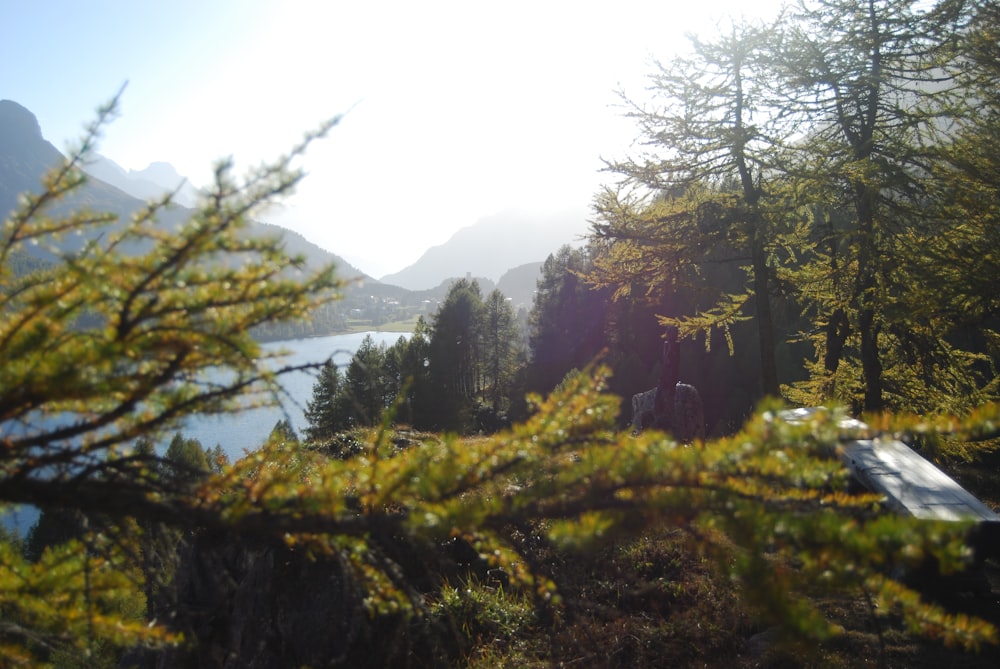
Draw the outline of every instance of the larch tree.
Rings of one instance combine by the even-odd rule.
[[[178,231],[156,227],[157,214],[171,203],[169,196],[149,204],[129,221],[119,222],[112,215],[83,211],[49,216],[50,209],[64,195],[80,187],[85,179],[77,167],[92,149],[101,125],[113,114],[114,104],[104,107],[81,148],[47,176],[41,194],[25,196],[21,208],[4,222],[0,244],[0,306],[5,316],[0,325],[0,419],[9,475],[0,480],[0,493],[6,501],[36,504],[59,501],[74,506],[83,488],[92,491],[96,503],[102,489],[128,490],[122,480],[136,475],[129,458],[108,458],[140,437],[162,434],[187,415],[228,413],[251,403],[274,402],[281,390],[276,381],[294,368],[272,366],[281,353],[267,353],[249,333],[258,324],[306,317],[313,306],[334,299],[339,283],[332,267],[307,275],[303,258],[287,256],[278,238],[248,239],[238,233],[253,214],[293,189],[303,174],[291,166],[312,139],[328,131],[330,123],[276,164],[259,167],[242,183],[233,178],[230,163],[218,164],[214,183],[198,210]],[[82,248],[35,272],[13,275],[6,258],[33,244],[53,247],[61,236],[79,232],[88,240]],[[223,381],[206,382],[202,370],[211,367],[230,371]],[[148,504],[139,488],[135,504]],[[40,416],[60,416],[64,419],[39,421]]]
[[[780,251],[779,216],[768,211],[769,182],[774,176],[774,151],[784,130],[777,109],[767,106],[766,44],[775,38],[772,29],[742,24],[711,41],[692,38],[692,52],[658,64],[650,79],[650,101],[640,103],[624,96],[626,115],[636,121],[645,151],[637,156],[608,163],[607,171],[620,177],[618,186],[605,188],[595,199],[592,238],[604,242],[608,251],[595,257],[594,284],[613,288],[617,297],[651,297],[662,303],[673,293],[701,294],[707,297],[672,306],[677,313],[660,316],[663,323],[680,326],[682,337],[728,329],[736,321],[752,316],[758,332],[761,387],[764,395],[779,396],[774,318],[771,303],[773,264]],[[706,274],[705,267],[723,262],[746,268],[746,281],[718,284],[724,275]]]
[[[40,191],[23,195],[19,208],[4,221],[0,233],[0,443],[1,453],[0,502],[49,509],[75,509],[86,518],[136,516],[152,522],[187,524],[204,515],[190,486],[162,474],[161,457],[135,445],[165,436],[191,414],[221,414],[278,400],[280,376],[294,370],[277,362],[249,333],[261,324],[304,318],[320,305],[336,298],[340,283],[331,267],[307,272],[304,258],[288,255],[278,238],[249,238],[241,232],[262,209],[293,190],[304,173],[295,165],[311,141],[324,135],[337,121],[326,123],[278,161],[253,169],[244,181],[235,179],[230,161],[217,164],[212,184],[188,221],[176,229],[157,224],[172,196],[151,202],[127,221],[102,212],[59,209],[59,202],[82,187],[86,179],[79,167],[93,150],[101,129],[116,112],[117,98],[102,108],[80,146],[45,176]],[[170,640],[164,629],[116,613],[115,602],[129,582],[128,554],[94,527],[80,539],[47,549],[32,565],[4,548],[0,561],[1,605],[7,617],[0,639],[5,656],[26,661],[59,648],[86,649],[96,638],[115,645]],[[41,263],[20,262],[35,248],[47,249],[55,260]],[[222,371],[217,381],[205,380],[208,367]],[[71,234],[84,243],[60,245]],[[62,594],[47,599],[53,588]]]
[[[949,0],[927,3],[910,0],[803,0],[785,25],[775,63],[780,101],[787,116],[802,123],[798,143],[788,145],[789,166],[786,171],[803,203],[818,211],[814,233],[816,261],[808,264],[801,282],[812,286],[803,293],[815,318],[826,323],[825,336],[816,339],[826,370],[814,370],[812,384],[827,378],[822,394],[831,393],[868,411],[882,410],[886,405],[905,406],[922,391],[907,391],[905,379],[893,379],[906,362],[906,351],[919,351],[943,340],[940,333],[907,320],[907,299],[913,287],[908,270],[920,250],[908,242],[926,220],[930,192],[928,186],[936,148],[943,143],[961,91],[945,66],[955,57],[954,45],[967,19],[966,3]],[[861,391],[853,396],[854,374]],[[817,291],[814,287],[824,281],[827,288]]]
[[[955,77],[966,92],[966,103],[954,121],[956,127],[948,143],[943,146],[941,159],[935,163],[933,180],[935,207],[930,213],[932,223],[913,240],[923,250],[913,274],[915,290],[924,298],[913,303],[914,313],[925,319],[935,318],[951,325],[958,336],[974,340],[974,350],[980,354],[976,363],[993,382],[985,390],[993,397],[998,393],[996,364],[1000,357],[1000,336],[996,318],[1000,315],[1000,295],[995,287],[1000,283],[1000,215],[996,206],[1000,198],[1000,162],[996,150],[1000,137],[1000,95],[995,84],[1000,74],[1000,7],[994,2],[977,2],[971,22],[960,43],[959,55],[952,67]]]

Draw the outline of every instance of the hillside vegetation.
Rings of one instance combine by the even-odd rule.
[[[543,265],[530,313],[518,314],[502,294],[463,278],[396,347],[363,344],[345,371],[319,360],[304,436],[281,420],[263,445],[234,462],[175,431],[184,417],[277,402],[289,367],[265,352],[254,332],[310,319],[346,288],[332,266],[312,267],[278,238],[246,234],[259,210],[289,194],[302,177],[298,157],[339,123],[331,119],[277,160],[238,178],[226,162],[190,217],[174,220],[169,195],[126,214],[91,209],[77,198],[86,179],[79,169],[118,102],[103,107],[80,145],[19,202],[0,232],[0,504],[35,506],[42,514],[29,536],[0,536],[0,657],[5,665],[73,667],[470,666],[996,666],[1000,646],[996,557],[981,526],[901,517],[851,481],[839,458],[846,417],[862,414],[873,432],[908,441],[993,505],[997,504],[997,190],[1000,179],[994,140],[1000,124],[996,3],[821,0],[801,3],[777,26],[741,26],[654,70],[655,104],[629,103],[645,152],[608,165],[622,180],[597,195],[589,245],[556,251]],[[701,398],[704,431],[684,432],[668,398],[681,396]],[[640,432],[629,429],[632,393],[653,389],[653,421]],[[820,407],[800,422],[781,418],[788,403]]]

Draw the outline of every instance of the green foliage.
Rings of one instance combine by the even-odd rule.
[[[11,547],[15,551],[23,554],[25,550],[25,541],[16,527],[10,526],[5,522],[0,524],[0,542]],[[10,513],[11,509],[1,509],[4,514]]]
[[[169,445],[164,456],[167,461],[165,464],[180,473],[187,473],[191,475],[208,472],[210,468],[208,454],[198,440],[184,437],[181,433],[176,433]]]
[[[33,562],[37,562],[47,548],[54,547],[74,539],[81,539],[86,533],[86,520],[79,512],[73,509],[59,508],[46,509],[40,514],[35,524],[29,529],[23,545],[23,553],[27,559]]]
[[[503,422],[516,390],[515,379],[522,363],[514,314],[504,296],[496,290],[483,300],[477,282],[456,281],[428,325],[422,318],[410,338],[401,338],[392,347],[376,346],[369,336],[354,354],[342,381],[330,362],[317,381],[306,413],[310,424],[309,438],[324,441],[340,431],[379,424],[384,411],[393,406],[393,420],[423,429],[447,429],[459,432],[478,430],[495,431]]]
[[[422,316],[417,321],[414,329],[409,337],[401,337],[386,350],[384,377],[387,384],[383,394],[387,401],[386,408],[392,407],[392,418],[397,424],[410,425],[422,429],[430,426],[435,400],[429,366],[429,348],[430,328]]]
[[[824,225],[815,227],[814,239],[820,250],[813,263],[806,261],[802,281],[816,291],[818,280],[825,280],[819,301],[804,304],[816,308],[816,319],[843,320],[846,327],[827,339],[824,355],[828,375],[839,374],[838,363],[849,363],[847,373],[862,383],[861,407],[874,411],[886,407],[915,409],[927,396],[942,404],[955,386],[937,386],[938,375],[927,372],[943,358],[951,358],[953,375],[970,374],[961,390],[982,385],[968,359],[961,360],[948,340],[953,328],[944,320],[919,316],[914,306],[930,297],[917,289],[925,250],[913,238],[940,232],[927,214],[933,209],[931,168],[939,159],[938,148],[947,142],[963,98],[978,96],[976,90],[961,86],[947,74],[947,63],[961,59],[953,47],[964,30],[971,4],[935,3],[930,11],[910,0],[870,4],[865,12],[852,2],[804,3],[777,60],[789,116],[801,118],[809,149],[801,151],[791,178],[803,203],[839,217],[837,232]],[[841,399],[851,400],[849,383]]]
[[[463,638],[472,646],[477,648],[480,662],[486,659],[481,648],[488,647],[494,658],[508,654],[522,636],[537,622],[535,608],[530,598],[522,592],[509,592],[499,585],[488,585],[473,579],[456,586],[446,585],[431,607],[432,618],[441,618],[460,628]]]
[[[679,326],[682,338],[704,334],[708,346],[712,332],[722,332],[733,352],[730,330],[735,322],[752,318],[756,325],[762,395],[779,395],[772,302],[774,265],[789,254],[783,247],[796,244],[788,238],[787,212],[775,211],[775,188],[767,181],[777,175],[778,147],[786,141],[790,130],[776,107],[768,104],[771,65],[766,45],[776,40],[776,30],[741,24],[709,41],[692,37],[692,54],[676,56],[668,65],[658,64],[651,78],[652,102],[642,105],[625,99],[627,114],[639,125],[642,144],[653,148],[631,159],[609,163],[609,169],[621,177],[620,185],[599,192],[594,207],[599,216],[592,226],[592,237],[604,243],[606,253],[597,257],[591,282],[614,289],[620,299],[639,289],[646,299],[680,301],[659,317],[662,324]],[[745,272],[735,283],[711,268],[722,262]]]
[[[243,240],[232,234],[257,207],[287,191],[299,177],[285,158],[238,186],[221,165],[215,187],[191,221],[175,231],[156,228],[157,202],[126,224],[81,212],[47,218],[46,205],[81,182],[72,168],[77,155],[7,222],[0,243],[0,427],[0,502],[78,509],[82,518],[71,539],[46,542],[32,563],[9,542],[0,542],[0,638],[6,656],[29,663],[79,663],[101,652],[110,663],[120,648],[180,642],[163,620],[180,620],[184,602],[166,595],[186,533],[281,544],[288,557],[340,565],[368,613],[363,624],[422,621],[468,612],[467,634],[517,635],[529,625],[552,624],[568,609],[557,563],[541,556],[585,554],[633,543],[671,527],[727,576],[760,617],[799,637],[823,640],[839,633],[813,597],[847,592],[880,603],[872,615],[899,614],[919,633],[970,649],[997,639],[993,626],[925,601],[895,577],[917,567],[953,573],[969,565],[965,524],[931,524],[884,514],[873,497],[851,494],[837,452],[841,411],[821,411],[794,425],[763,411],[734,435],[688,448],[651,429],[636,438],[615,429],[621,400],[608,391],[609,369],[581,364],[548,396],[530,395],[528,419],[489,436],[394,439],[391,421],[403,409],[464,429],[474,401],[500,405],[489,390],[503,385],[507,312],[492,295],[485,309],[476,283],[457,282],[431,325],[391,350],[364,344],[332,398],[343,388],[368,431],[350,433],[351,445],[332,454],[320,443],[301,443],[286,420],[278,423],[262,447],[229,466],[178,434],[161,460],[152,441],[189,413],[229,411],[244,393],[260,401],[271,400],[277,375],[247,331],[256,324],[300,316],[331,297],[337,282],[329,271],[303,278],[274,241]],[[608,297],[587,290],[574,263],[587,258],[566,249],[548,265],[540,287],[534,356],[562,347],[573,356],[591,356],[609,311],[583,309]],[[4,261],[32,240],[54,245],[53,234],[102,230],[54,265],[14,277]],[[444,547],[458,543],[472,552],[504,592],[468,583],[466,597],[446,583],[463,583]],[[208,366],[229,372],[226,381],[207,385],[200,374]],[[399,388],[430,388],[432,401],[426,401]],[[587,327],[572,328],[570,315],[585,314]],[[309,411],[325,406],[322,387]],[[981,414],[987,433],[995,415]],[[150,621],[153,610],[171,614]]]
[[[516,373],[521,365],[518,331],[514,311],[509,302],[499,290],[492,290],[483,303],[482,334],[482,374],[483,398],[488,404],[494,416],[499,418],[505,415],[509,409]]]
[[[650,104],[626,103],[626,114],[636,121],[645,150],[608,166],[623,182],[596,195],[592,240],[598,250],[588,280],[623,299],[654,301],[662,323],[676,325],[687,336],[722,334],[733,351],[757,341],[762,395],[776,395],[780,387],[771,370],[781,371],[781,394],[797,403],[845,402],[857,410],[964,411],[997,397],[997,352],[994,253],[996,242],[993,147],[997,127],[995,3],[918,3],[908,0],[866,3],[826,0],[800,3],[771,28],[740,24],[710,40],[692,39],[692,51],[654,69]],[[797,365],[780,365],[783,353],[769,345],[783,334],[782,313],[791,324],[783,339],[813,348],[803,381]],[[757,336],[733,335],[740,321],[752,316]]]
[[[290,423],[287,419],[282,419],[276,423],[268,437],[267,443],[271,443],[286,447],[293,447],[298,446],[299,442],[298,437]]]
[[[453,284],[433,319],[428,347],[428,365],[435,396],[433,425],[439,429],[466,432],[473,428],[472,411],[475,399],[480,389],[480,339],[482,316],[482,297],[478,282],[462,279]]]
[[[336,364],[330,359],[325,362],[313,387],[311,399],[307,403],[305,415],[309,425],[306,432],[306,438],[313,440],[320,440],[329,438],[339,430],[346,426],[346,422],[339,411],[338,400],[340,393],[341,377]]]
[[[377,345],[367,336],[353,356],[342,378],[332,362],[328,362],[313,387],[313,396],[305,412],[310,425],[307,437],[317,441],[329,440],[340,431],[379,424],[384,411],[393,406],[393,420],[423,429],[446,429],[463,433],[475,430],[495,431],[504,424],[514,396],[518,391],[517,379],[523,363],[514,313],[510,305],[499,291],[493,291],[484,301],[477,283],[460,279],[453,285],[429,324],[421,318],[410,338],[400,338],[393,346]]]
[[[128,222],[114,222],[107,216],[83,212],[49,219],[44,212],[55,200],[83,183],[75,164],[83,159],[97,130],[95,125],[82,151],[48,175],[43,194],[26,196],[24,206],[5,222],[0,244],[3,323],[0,330],[0,381],[5,390],[0,407],[0,419],[8,426],[34,424],[36,415],[74,415],[70,424],[41,430],[7,431],[3,442],[12,455],[44,448],[42,461],[23,461],[20,467],[93,466],[93,457],[116,445],[161,430],[190,412],[217,413],[236,409],[236,396],[250,392],[260,401],[267,401],[278,372],[264,371],[262,350],[247,332],[259,322],[302,317],[314,303],[330,299],[337,282],[330,268],[313,277],[296,276],[299,260],[285,256],[275,240],[244,240],[236,234],[247,217],[292,188],[301,175],[288,169],[289,162],[304,150],[304,144],[276,165],[262,167],[243,184],[235,183],[225,162],[217,167],[215,184],[202,206],[179,231],[158,229],[155,216],[169,201],[153,202]],[[14,278],[6,266],[7,255],[34,243],[53,247],[61,233],[84,232],[89,240],[82,249],[45,270]],[[219,386],[206,386],[197,375],[208,366],[230,370],[232,379]]]
[[[358,349],[353,356],[345,374],[342,397],[348,425],[371,426],[379,422],[382,414],[392,401],[396,389],[392,387],[387,373],[386,364],[387,349],[383,344],[376,345],[370,335],[365,337]]]
[[[80,662],[89,656],[93,662],[95,650],[107,646],[129,646],[137,643],[152,644],[174,643],[178,640],[159,626],[150,626],[143,618],[143,605],[138,603],[129,563],[122,554],[104,542],[100,536],[89,536],[86,544],[75,540],[44,550],[35,562],[26,560],[5,543],[0,543],[0,588],[4,594],[0,609],[3,620],[0,647],[6,660],[15,664],[46,665],[60,657],[59,665],[71,657]]]
[[[536,392],[547,392],[554,388],[569,370],[581,368],[597,357],[607,343],[606,328],[610,319],[607,291],[590,289],[582,276],[591,270],[592,259],[586,250],[563,246],[558,252],[549,256],[543,266],[529,319],[530,366],[528,372],[528,387]]]
[[[79,166],[91,152],[102,125],[115,114],[116,99],[102,109],[79,149],[46,176],[39,194],[28,194],[0,229],[0,444],[3,450],[0,500],[34,505],[45,511],[72,507],[87,517],[121,518],[130,515],[177,524],[194,522],[186,513],[198,504],[191,494],[196,481],[165,473],[212,469],[200,448],[178,436],[167,461],[160,463],[148,445],[192,413],[227,413],[247,404],[271,403],[277,396],[279,375],[293,370],[274,367],[250,333],[258,324],[301,318],[335,297],[339,284],[330,267],[306,276],[301,258],[287,256],[277,239],[249,239],[240,230],[265,206],[291,191],[303,174],[292,163],[336,122],[327,123],[277,162],[257,168],[242,182],[233,179],[231,163],[217,165],[214,182],[189,220],[175,230],[160,223],[159,216],[171,205],[170,196],[151,202],[127,221],[99,212],[60,210],[57,203],[85,183]],[[39,539],[34,563],[23,562],[5,543],[0,572],[6,574],[0,608],[11,612],[5,633],[9,656],[43,660],[61,647],[83,650],[101,644],[119,647],[174,639],[162,627],[126,618],[110,604],[131,585],[122,569],[123,557],[97,534],[86,545]],[[51,263],[25,263],[24,258],[38,247],[57,258]],[[209,367],[220,371],[226,380],[206,384],[203,373]],[[82,237],[83,244],[62,244],[69,235]],[[87,538],[77,527],[70,535]]]
[[[975,3],[970,25],[961,44],[961,57],[952,62],[955,75],[964,89],[974,91],[958,111],[959,127],[940,148],[940,159],[934,163],[931,185],[932,206],[929,224],[913,231],[907,242],[922,250],[910,275],[913,299],[905,306],[922,321],[947,334],[946,349],[935,351],[928,373],[955,375],[948,358],[961,356],[962,367],[976,370],[975,383],[986,379],[982,393],[991,399],[997,397],[997,364],[1000,360],[999,303],[995,287],[1000,279],[1000,227],[996,205],[1000,175],[1000,163],[993,148],[1000,137],[1000,97],[993,82],[1000,71],[1000,49],[997,45],[997,28],[1000,12],[995,2]],[[967,382],[968,373],[957,380]]]
[[[875,498],[847,494],[845,470],[834,455],[840,436],[838,412],[820,413],[804,425],[787,424],[766,413],[733,437],[704,444],[704,448],[685,448],[653,432],[634,438],[614,430],[617,399],[600,391],[606,379],[602,371],[568,376],[561,390],[546,399],[534,398],[536,414],[525,423],[489,438],[459,440],[452,438],[397,450],[379,430],[361,456],[344,461],[329,461],[301,451],[263,451],[236,465],[230,475],[230,488],[240,487],[240,495],[221,498],[236,525],[252,525],[281,510],[290,540],[346,552],[375,612],[424,611],[425,596],[400,579],[380,542],[403,543],[428,566],[440,559],[435,546],[456,536],[468,541],[491,566],[504,571],[513,588],[522,588],[544,608],[560,609],[559,575],[534,562],[522,539],[527,533],[564,551],[594,550],[667,525],[688,532],[705,553],[714,557],[765,619],[782,624],[788,632],[819,640],[839,633],[809,598],[819,592],[852,592],[882,599],[884,612],[898,611],[923,633],[965,646],[993,640],[996,632],[990,626],[921,601],[913,591],[889,578],[932,560],[946,573],[964,568],[969,560],[964,524],[935,524],[879,514]]]

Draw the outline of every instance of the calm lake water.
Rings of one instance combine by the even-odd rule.
[[[197,439],[208,449],[220,444],[231,461],[241,458],[248,451],[254,450],[262,444],[279,420],[287,419],[300,435],[307,424],[304,415],[306,404],[310,399],[318,370],[310,372],[295,372],[282,377],[281,384],[285,391],[280,406],[251,409],[225,416],[195,416],[188,419],[180,430],[185,436]],[[337,366],[346,367],[366,336],[370,335],[376,344],[392,345],[409,334],[382,332],[362,332],[268,343],[263,346],[268,351],[287,351],[287,355],[274,362],[278,365],[301,365],[311,363],[321,363],[332,356]],[[0,522],[24,536],[37,519],[38,511],[31,507],[21,507],[0,516]]]
[[[217,416],[196,416],[188,419],[181,430],[185,436],[199,440],[208,449],[220,444],[231,461],[238,459],[248,451],[258,448],[268,436],[278,421],[287,419],[300,436],[307,425],[304,413],[307,403],[310,399],[318,370],[309,372],[295,372],[282,377],[281,383],[286,393],[279,406],[249,409],[233,415]],[[322,362],[331,356],[336,364],[342,369],[346,367],[366,336],[370,335],[376,344],[392,345],[407,334],[384,332],[362,332],[268,343],[263,346],[268,351],[287,350],[288,355],[275,362],[286,365],[297,365]]]

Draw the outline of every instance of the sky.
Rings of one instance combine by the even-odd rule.
[[[62,150],[79,138],[97,108],[125,86],[118,117],[106,130],[97,150],[126,169],[141,170],[154,161],[169,162],[196,186],[205,186],[218,159],[231,157],[240,169],[278,157],[324,120],[343,113],[343,120],[326,139],[312,146],[302,164],[309,174],[294,196],[264,219],[292,229],[376,278],[404,268],[461,228],[505,209],[551,212],[577,209],[585,219],[593,194],[612,177],[601,172],[602,160],[627,156],[638,131],[623,115],[618,90],[635,100],[643,97],[654,60],[664,61],[687,44],[685,33],[708,35],[728,26],[728,17],[772,15],[779,0],[613,1],[505,0],[501,2],[282,0],[0,0],[0,99],[12,99],[36,114],[46,139]]]

